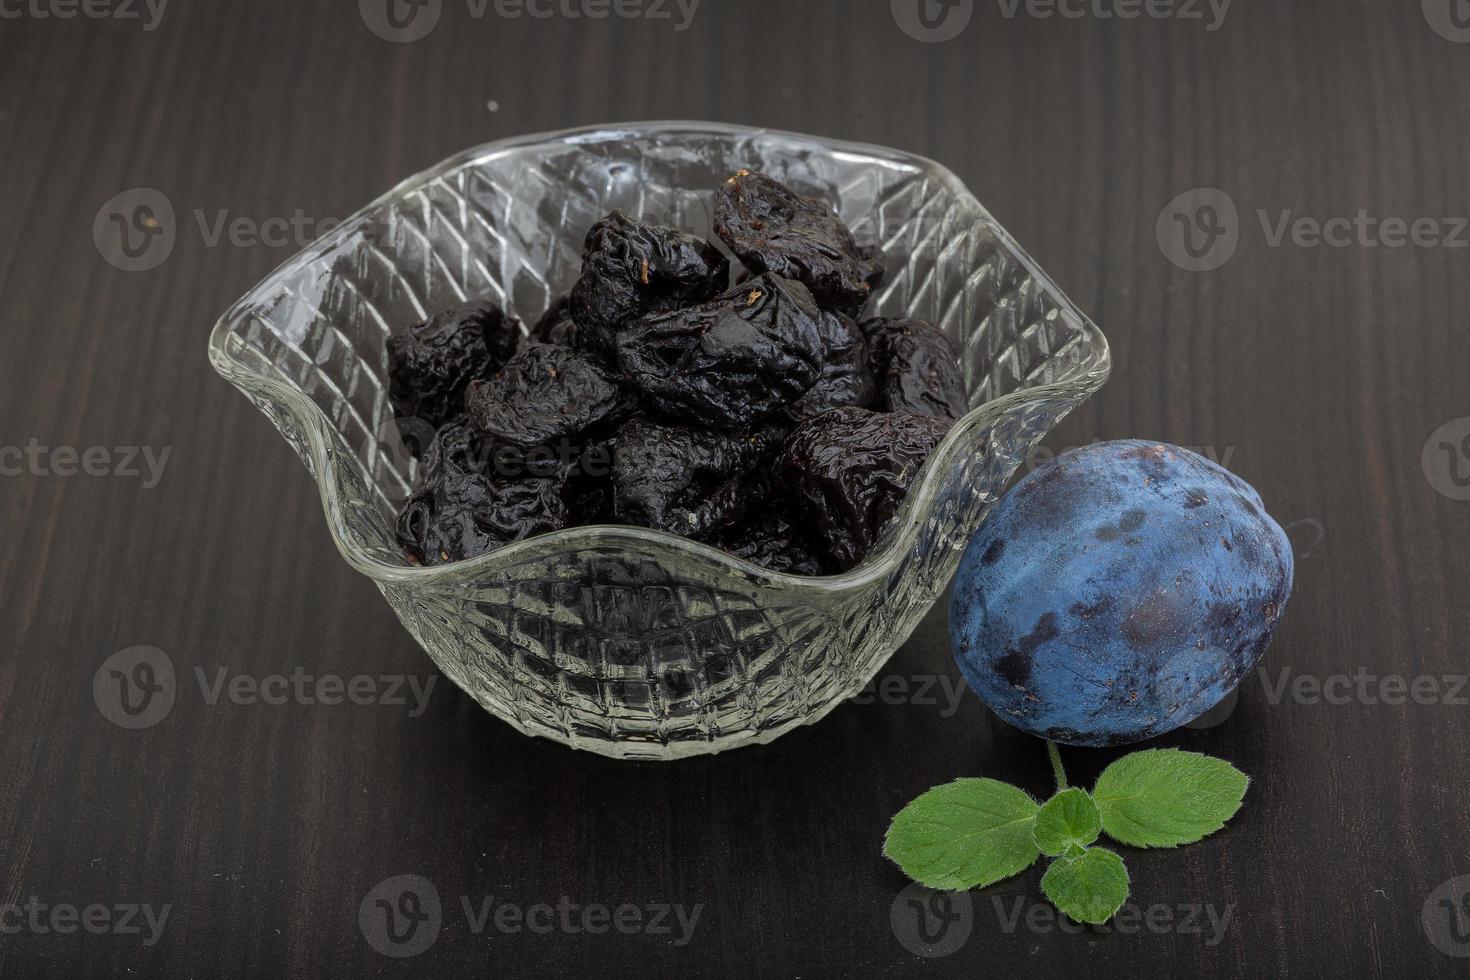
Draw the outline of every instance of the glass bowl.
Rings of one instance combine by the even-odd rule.
[[[396,187],[277,269],[223,315],[210,336],[211,364],[269,417],[316,478],[332,538],[349,565],[371,578],[441,671],[491,713],[525,733],[620,759],[673,759],[765,742],[822,717],[869,682],[946,587],[964,547],[1014,472],[1050,428],[1103,384],[1111,368],[1107,341],[947,169],[898,150],[698,121],[605,126],[494,142],[459,154]],[[972,408],[933,454],[893,524],[861,565],[840,576],[807,577],[771,572],[694,541],[634,527],[580,527],[526,540],[462,563],[416,568],[401,553],[392,531],[395,508],[408,494],[416,465],[401,443],[387,397],[385,338],[440,308],[487,296],[529,324],[576,280],[587,227],[614,208],[710,236],[713,188],[741,167],[760,170],[832,201],[861,241],[881,243],[890,272],[873,305],[878,313],[924,318],[939,324],[961,353]]]

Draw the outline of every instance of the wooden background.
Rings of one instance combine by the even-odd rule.
[[[1000,724],[966,691],[955,706],[943,692],[958,684],[939,607],[885,669],[890,691],[765,748],[672,765],[623,765],[519,736],[440,681],[421,716],[391,705],[209,704],[193,675],[436,675],[369,581],[348,569],[330,544],[314,485],[270,424],[206,365],[205,334],[223,309],[296,248],[211,243],[199,220],[342,217],[402,178],[481,140],[631,118],[709,118],[888,144],[950,165],[1112,338],[1118,369],[1107,388],[1048,441],[1054,447],[1135,435],[1211,449],[1258,487],[1299,547],[1296,595],[1266,665],[1270,678],[1435,677],[1444,696],[1469,669],[1470,505],[1435,491],[1420,462],[1431,433],[1470,412],[1470,248],[1272,245],[1258,215],[1433,218],[1449,237],[1470,209],[1470,47],[1431,29],[1435,0],[1256,0],[1201,19],[1043,18],[981,0],[961,36],[941,44],[911,39],[883,0],[703,0],[685,31],[673,20],[472,17],[464,0],[443,0],[442,22],[422,41],[394,45],[372,34],[352,2],[170,3],[153,31],[123,17],[57,19],[48,0],[6,1],[0,32],[0,446],[169,448],[163,479],[25,473],[0,478],[0,903],[170,905],[162,936],[43,932],[0,918],[0,976],[1021,976],[1461,976],[1455,941],[1435,889],[1470,870],[1470,691],[1432,704],[1279,697],[1253,677],[1226,723],[1161,741],[1228,757],[1255,779],[1230,829],[1181,852],[1127,852],[1137,907],[1196,905],[1202,929],[1073,934],[1026,924],[1041,870],[976,894],[950,928],[971,931],[950,955],[922,959],[902,942],[904,878],[878,854],[889,817],[933,783],[981,773],[1049,792],[1043,745]],[[469,931],[459,898],[500,903],[701,907],[692,936]],[[378,882],[401,873],[426,877],[444,900],[443,930],[429,951],[406,961],[380,956],[359,931],[358,906]],[[1198,186],[1224,189],[1239,208],[1239,251],[1210,273],[1176,269],[1155,241],[1156,220],[1173,197]],[[163,650],[180,676],[176,704],[157,726],[125,731],[98,711],[91,684],[104,659],[137,644]],[[126,273],[101,260],[92,222],[112,195],[141,185],[164,193],[176,212],[175,247],[157,269]],[[1073,778],[1086,784],[1116,753],[1071,750]],[[1231,919],[1215,937],[1206,913]]]

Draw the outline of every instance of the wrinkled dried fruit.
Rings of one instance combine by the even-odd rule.
[[[707,300],[724,290],[729,282],[729,260],[710,243],[674,228],[639,222],[616,210],[592,227],[585,240],[582,275],[572,290],[572,313],[581,328],[576,335],[580,346],[611,356],[616,330],[628,320]]]
[[[846,571],[860,562],[894,514],[925,462],[950,428],[949,421],[896,413],[877,413],[855,408],[836,409],[802,422],[790,437],[778,463],[778,473],[793,497],[797,518],[820,545],[828,572]]]
[[[864,337],[852,320],[840,314],[826,313],[818,321],[824,349],[821,375],[816,385],[788,409],[788,414],[795,419],[807,418],[833,408],[842,407],[872,408],[877,404],[878,388],[870,367],[868,349]]]
[[[761,459],[770,459],[781,443],[783,431],[772,427],[745,436],[643,420],[628,423],[613,442],[613,512],[622,522],[702,539],[732,523],[743,513],[751,497],[750,469]]]
[[[716,233],[746,266],[758,273],[769,272],[805,283],[820,305],[854,316],[861,310],[882,273],[881,259],[870,249],[859,248],[851,232],[825,201],[801,196],[786,185],[763,174],[743,170],[726,180],[716,195],[714,225]]]
[[[465,388],[474,379],[488,375],[512,357],[520,340],[519,322],[509,317],[494,303],[482,302],[441,312],[390,337],[387,342],[390,400],[401,431],[408,437],[416,425],[436,429],[461,413]],[[412,444],[411,449],[418,451],[423,447]]]
[[[490,378],[471,383],[465,398],[466,413],[476,428],[494,441],[525,449],[573,440],[590,429],[609,420],[628,407],[628,399],[618,382],[595,356],[560,346],[533,343],[528,345]]]
[[[880,391],[880,403],[883,410],[938,418],[959,419],[969,410],[958,354],[943,333],[933,324],[922,320],[876,318],[863,322],[861,330],[868,340],[870,358]]]
[[[577,325],[572,315],[572,299],[570,295],[565,295],[555,300],[531,330],[531,339],[538,342],[571,347],[576,346]]]
[[[566,527],[567,510],[561,496],[562,481],[556,478],[507,481],[498,482],[482,475],[448,476],[415,492],[401,510],[397,522],[397,537],[407,552],[423,565],[434,565],[467,559],[512,542]]]
[[[823,563],[806,542],[788,508],[777,500],[765,499],[752,504],[751,509],[756,512],[743,523],[726,531],[715,542],[720,547],[735,556],[770,570],[799,575],[823,575]]]
[[[815,384],[821,373],[823,342],[818,323],[822,315],[803,284],[765,274],[705,304],[640,319],[625,326],[617,336],[617,360],[628,378],[660,411],[708,427],[739,430],[795,402]]]

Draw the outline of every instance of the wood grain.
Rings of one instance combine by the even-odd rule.
[[[1470,249],[1271,246],[1258,215],[1445,217],[1470,214],[1470,48],[1432,32],[1418,2],[1306,0],[1233,6],[1218,31],[1191,20],[1005,17],[1003,5],[981,2],[960,38],[932,45],[905,36],[884,3],[703,0],[686,31],[652,19],[475,18],[453,0],[428,38],[397,46],[370,34],[352,3],[263,0],[248,4],[170,4],[154,31],[128,20],[0,19],[0,446],[168,447],[163,479],[22,474],[0,480],[0,902],[171,906],[162,936],[0,932],[0,976],[953,976],[1041,974],[1172,976],[1451,976],[1465,969],[1427,938],[1420,911],[1440,883],[1470,872],[1470,705],[1300,702],[1250,680],[1229,722],[1161,741],[1226,756],[1255,778],[1243,811],[1227,831],[1184,851],[1128,855],[1138,906],[1200,904],[1232,915],[1224,931],[1073,935],[1006,924],[1015,902],[1038,903],[1040,870],[973,896],[969,940],[950,956],[921,960],[899,941],[889,917],[905,881],[878,853],[888,818],[919,791],[959,775],[985,774],[1048,792],[1043,746],[997,722],[968,692],[951,707],[940,684],[958,685],[939,607],[885,670],[910,696],[849,706],[769,747],[674,765],[622,765],[520,737],[438,679],[427,707],[207,703],[194,675],[437,675],[375,590],[334,553],[310,479],[264,418],[207,368],[204,338],[216,315],[295,248],[210,244],[198,218],[342,217],[405,176],[469,145],[512,134],[622,119],[711,118],[901,146],[947,163],[1110,335],[1119,366],[1108,388],[1053,436],[1052,448],[1133,435],[1211,448],[1257,486],[1300,546],[1296,596],[1267,663],[1269,675],[1464,676],[1470,596],[1470,505],[1437,494],[1420,468],[1424,443],[1441,424],[1470,413]],[[459,901],[700,907],[694,935],[470,930]],[[1204,274],[1173,268],[1154,241],[1157,217],[1172,197],[1202,185],[1226,190],[1240,209],[1240,247],[1228,265]],[[399,873],[429,878],[444,900],[444,930],[428,952],[403,962],[375,953],[358,928],[358,906],[377,882]],[[114,652],[140,644],[164,650],[181,677],[177,704],[159,725],[134,732],[112,725],[93,704],[93,673]],[[130,274],[101,261],[90,231],[103,201],[138,185],[159,189],[176,209],[177,243],[161,267]],[[1074,780],[1086,784],[1116,753],[1068,752]]]

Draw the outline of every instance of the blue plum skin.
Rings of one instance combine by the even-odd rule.
[[[953,588],[949,625],[955,658],[970,688],[1005,721],[1035,735],[1068,745],[1106,747],[1139,741],[1179,728],[1221,702],[1256,664],[1270,643],[1291,592],[1295,562],[1289,540],[1252,487],[1223,468],[1187,450],[1159,443],[1131,441],[1100,443],[1064,454],[1035,469],[1000,502],[964,554]]]

